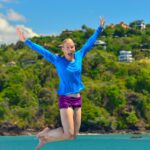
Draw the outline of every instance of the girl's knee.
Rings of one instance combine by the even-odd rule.
[[[71,132],[64,133],[65,139],[70,140],[76,139],[74,138],[76,137],[74,133],[75,132],[70,131]]]

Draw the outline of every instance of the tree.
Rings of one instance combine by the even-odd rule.
[[[136,20],[132,22],[129,24],[130,27],[136,29],[140,29],[140,25],[144,23],[144,20]]]
[[[115,31],[114,27],[108,26],[106,26],[106,27],[102,33],[102,35],[107,36],[112,36],[114,33],[114,29]]]
[[[124,37],[126,34],[126,29],[125,29],[120,25],[116,25],[114,31],[113,36]]]

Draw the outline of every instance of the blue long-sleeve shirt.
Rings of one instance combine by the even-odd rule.
[[[26,45],[40,54],[48,61],[53,64],[56,68],[59,78],[60,81],[58,91],[57,90],[58,95],[66,95],[78,93],[83,89],[84,89],[84,86],[81,79],[82,65],[82,60],[90,49],[93,47],[95,42],[97,38],[100,34],[102,30],[102,27],[98,27],[98,28],[94,33],[87,41],[80,50],[76,51],[74,54],[74,61],[70,61],[68,60],[64,57],[59,56],[51,52],[39,45],[34,43],[31,41],[27,39],[25,42]]]

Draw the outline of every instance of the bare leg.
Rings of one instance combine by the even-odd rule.
[[[37,134],[36,137],[39,138],[43,136],[45,134],[50,130],[47,126],[46,128]]]
[[[74,111],[74,135],[76,136],[79,132],[81,124],[81,108],[75,108]]]
[[[81,108],[79,107],[80,108],[75,108],[74,111],[72,109],[73,113],[72,111],[73,115],[73,124],[70,126],[68,126],[67,130],[65,131],[64,132],[65,127],[64,129],[62,128],[61,127],[53,130],[51,130],[47,133],[45,135],[45,139],[47,136],[47,140],[49,136],[50,137],[50,141],[54,141],[51,139],[54,139],[51,135],[53,135],[53,137],[55,136],[55,141],[58,140],[63,140],[67,138],[67,140],[70,135],[69,139],[74,139],[74,138],[79,132],[79,131],[81,124]],[[64,116],[66,115],[62,115],[61,119],[62,119],[62,125],[65,126],[67,125],[63,125],[64,122],[66,123],[66,121],[64,121],[66,118],[68,118]],[[62,136],[64,137],[64,139],[62,138],[60,139],[57,137]],[[64,135],[65,133],[67,134],[65,135]],[[69,125],[70,125],[71,124],[67,124]],[[65,136],[67,135],[68,135],[68,136]]]
[[[74,117],[74,112],[72,108],[68,107],[70,108],[64,109],[60,109],[60,112],[61,120],[63,128],[60,128],[62,127],[56,129],[50,130],[49,129],[48,133],[46,128],[44,132],[41,132],[40,136],[38,135],[40,141],[38,147],[37,145],[37,150],[40,150],[41,146],[43,146],[45,143],[54,141],[69,140],[74,138],[74,120],[73,115]]]

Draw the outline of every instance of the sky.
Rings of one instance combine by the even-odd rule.
[[[14,43],[19,40],[16,31],[16,27],[19,26],[23,29],[27,37],[51,35],[59,35],[62,31],[67,29],[72,30],[81,29],[82,25],[86,25],[92,28],[97,28],[99,24],[99,20],[100,16],[104,17],[107,25],[112,24],[110,23],[116,24],[122,21],[128,24],[136,20],[144,20],[145,24],[150,23],[150,10],[149,12],[150,4],[150,0],[123,0],[125,1],[119,0],[0,0],[0,44],[5,43],[5,44]]]

